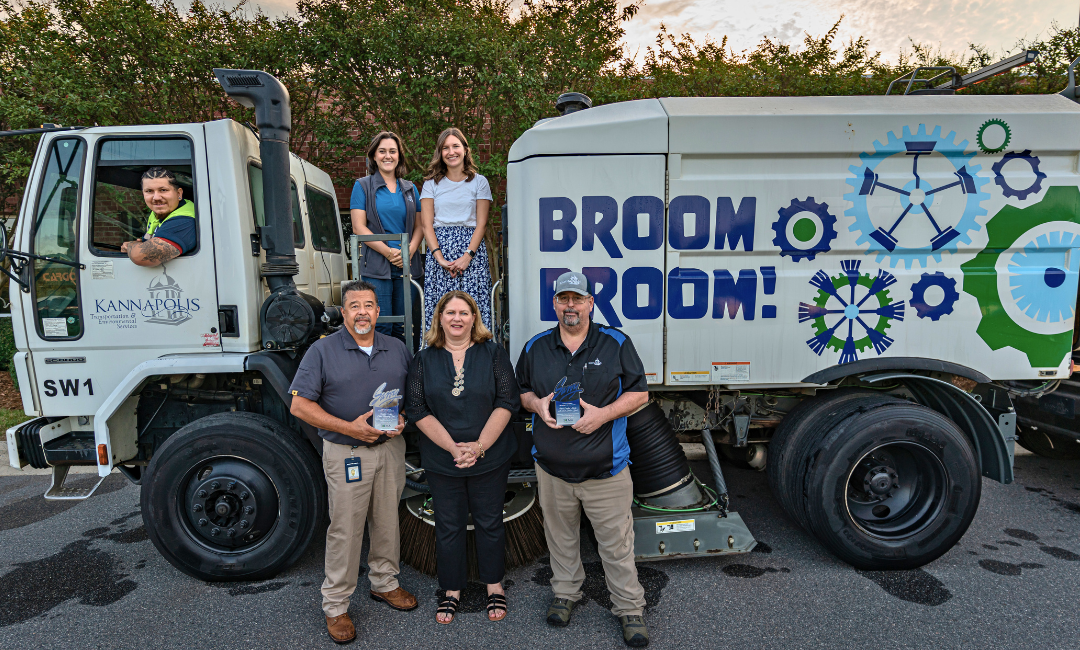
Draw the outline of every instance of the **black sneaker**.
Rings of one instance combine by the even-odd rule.
[[[624,641],[628,647],[646,647],[649,643],[649,635],[642,616],[638,615],[625,615],[619,617],[622,628]]]
[[[578,602],[567,599],[555,597],[551,603],[548,610],[546,619],[548,624],[557,627],[565,627],[569,624],[572,611]]]

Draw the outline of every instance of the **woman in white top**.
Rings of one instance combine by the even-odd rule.
[[[487,179],[477,171],[467,140],[459,129],[451,127],[441,133],[431,162],[426,171],[420,199],[422,227],[428,250],[425,266],[425,331],[430,328],[435,307],[443,295],[452,290],[461,290],[470,294],[477,303],[482,321],[490,330],[493,326],[490,310],[490,293],[491,279],[484,238],[492,197]]]

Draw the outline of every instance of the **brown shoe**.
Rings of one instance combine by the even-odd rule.
[[[370,595],[373,600],[384,602],[394,609],[402,611],[408,611],[414,609],[419,605],[415,596],[400,587],[400,586],[392,591],[379,593],[370,590]]]
[[[342,644],[352,642],[356,637],[356,631],[354,625],[347,612],[343,614],[335,617],[326,617],[327,628],[330,636],[335,643]]]

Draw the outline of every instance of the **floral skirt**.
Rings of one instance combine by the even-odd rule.
[[[477,303],[481,320],[490,331],[493,327],[492,316],[490,310],[491,280],[486,247],[482,242],[470,265],[464,273],[454,278],[438,264],[431,252],[426,255],[424,290],[424,331],[429,331],[437,303],[447,293],[454,290],[461,290],[470,294]],[[475,228],[467,226],[442,226],[434,228],[435,234],[444,259],[452,261],[464,255],[470,244]]]

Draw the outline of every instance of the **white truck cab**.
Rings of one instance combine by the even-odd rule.
[[[28,291],[12,283],[13,324],[20,357],[16,362],[27,413],[57,416],[93,414],[133,368],[144,361],[177,354],[249,353],[261,349],[258,310],[263,297],[250,290],[261,283],[258,269],[266,254],[258,247],[258,229],[264,225],[258,138],[243,126],[227,119],[204,124],[96,128],[44,135],[28,186],[37,190],[24,201],[14,246],[35,254],[79,260],[81,269],[35,260]],[[290,187],[299,273],[296,277],[298,287],[329,305],[340,303],[340,285],[345,276],[344,247],[333,186],[327,174],[292,155]],[[178,173],[186,197],[196,204],[198,247],[160,266],[140,268],[119,251],[121,243],[141,237],[149,214],[141,194],[140,174],[151,166],[164,166]]]

